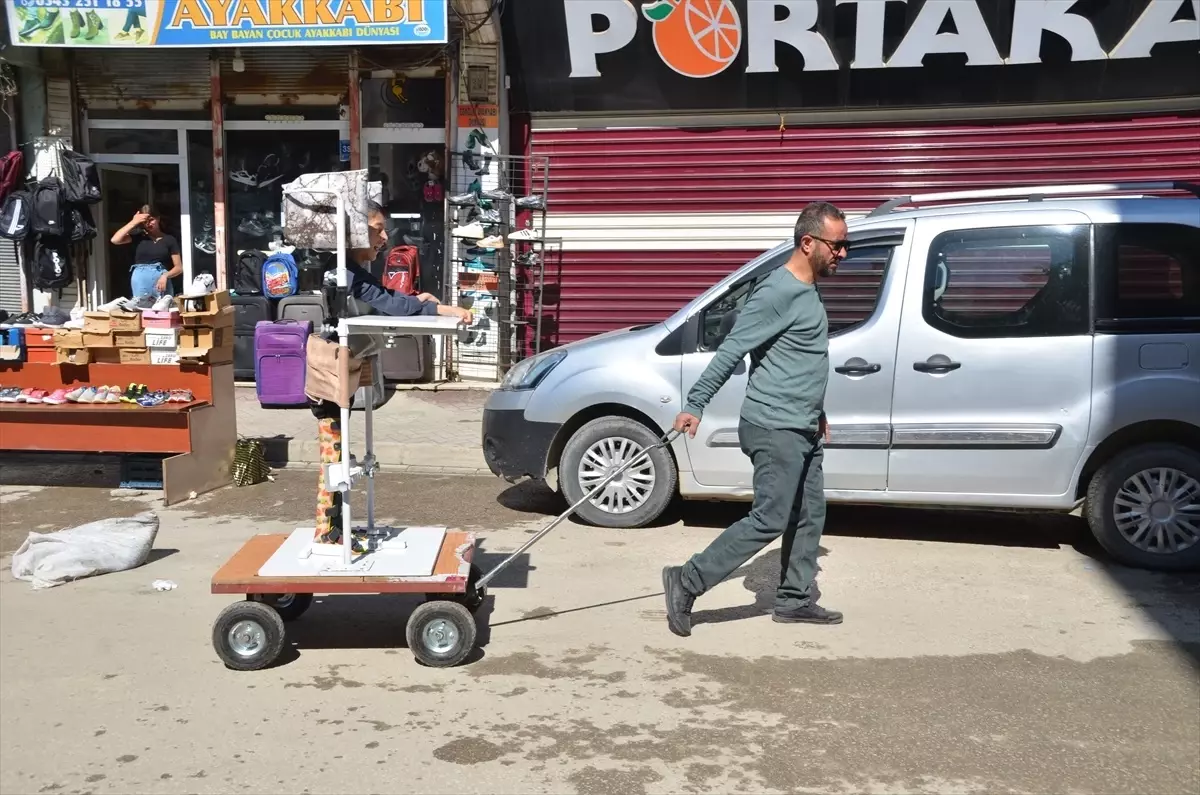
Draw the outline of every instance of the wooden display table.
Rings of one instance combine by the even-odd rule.
[[[146,384],[151,390],[187,389],[193,393],[194,402],[146,408],[132,404],[46,404],[0,403],[0,449],[13,451],[172,454],[162,462],[164,503],[169,505],[231,483],[234,452],[237,436],[232,365],[168,365],[112,364],[67,365],[27,362],[18,364],[0,363],[0,385],[51,391],[60,387],[113,385],[123,388],[132,383]]]

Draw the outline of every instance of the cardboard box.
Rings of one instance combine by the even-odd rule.
[[[147,347],[145,340],[145,333],[141,331],[117,331],[113,333],[115,347],[120,348],[143,348]]]
[[[24,339],[26,348],[55,348],[54,338],[56,329],[44,327],[24,327]]]
[[[142,330],[142,315],[140,311],[129,312],[122,310],[113,310],[110,314],[110,327],[112,331],[119,331],[123,332],[130,331],[134,332]]]
[[[221,290],[210,294],[192,297],[181,297],[177,299],[181,308],[180,314],[184,321],[185,326],[189,324],[188,318],[204,318],[215,319],[223,310],[232,306],[230,293],[226,290]],[[199,321],[202,326],[205,321]]]
[[[153,365],[179,365],[182,361],[178,350],[174,349],[149,348],[149,363]]]
[[[85,331],[82,334],[83,346],[91,348],[114,348],[114,337],[112,331],[106,331],[102,333],[96,333]]]
[[[110,316],[107,312],[93,311],[85,312],[83,331],[89,333],[105,333],[111,330],[111,320]]]
[[[118,348],[119,363],[124,364],[150,364],[150,359],[149,350],[145,348]]]
[[[120,350],[115,348],[88,348],[91,363],[100,364],[120,364]]]
[[[90,349],[83,347],[72,348],[60,347],[56,349],[56,364],[87,365],[92,361],[91,352],[99,349]]]
[[[208,328],[223,327],[233,327],[236,315],[236,306],[227,306],[211,314],[191,314],[181,313],[182,325],[186,328],[204,327]]]
[[[59,349],[79,349],[84,347],[82,331],[78,329],[65,329],[57,329],[54,334],[54,339],[55,347]]]
[[[22,346],[16,345],[0,345],[0,361],[8,361],[19,362],[24,360],[25,350]]]
[[[210,364],[224,363],[232,361],[233,349],[233,327],[185,327],[181,330],[179,342],[179,353],[182,359],[201,360]]]
[[[172,328],[180,326],[182,323],[178,309],[173,309],[165,311],[157,310],[147,310],[143,311],[143,327],[148,329],[151,328]]]
[[[179,341],[179,327],[166,329],[162,328],[147,328],[144,334],[145,347],[150,348],[163,348],[173,350],[178,347]]]

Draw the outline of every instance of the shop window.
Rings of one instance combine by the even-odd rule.
[[[1102,329],[1107,321],[1152,320],[1185,318],[1193,320],[1200,318],[1200,229],[1179,224],[1138,223],[1097,226],[1097,245],[1101,261],[1097,316]]]
[[[1071,335],[1088,333],[1088,227],[1020,227],[958,231],[939,235],[930,246],[927,264],[922,315],[928,324],[953,336],[972,338],[998,338]]]
[[[371,78],[362,80],[361,124],[365,128],[444,128],[446,116],[446,81],[441,78],[405,78],[402,74],[392,78]]]
[[[188,150],[189,194],[191,224],[192,274],[207,273],[216,275],[216,244],[214,216],[212,135],[210,130],[190,130],[188,134]],[[189,245],[189,241],[180,241],[182,245]]]
[[[382,275],[389,249],[402,244],[417,247],[420,267],[418,286],[420,290],[444,297],[441,275],[444,258],[444,192],[445,150],[441,145],[426,143],[370,143],[365,152],[370,181],[382,182],[382,202],[387,220],[388,242],[374,265],[374,273]]]
[[[103,129],[91,128],[88,132],[88,146],[91,154],[178,154],[178,139],[176,129]]]

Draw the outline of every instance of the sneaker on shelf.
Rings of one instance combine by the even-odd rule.
[[[542,264],[542,259],[536,252],[528,251],[516,257],[515,262],[519,265],[529,267],[536,267]]]
[[[513,194],[499,189],[491,189],[482,191],[481,196],[487,199],[499,201],[507,201],[513,199]]]
[[[121,297],[112,300],[96,307],[96,311],[103,312],[111,312],[115,310],[130,311],[136,310],[136,304],[132,299]]]
[[[67,403],[67,389],[59,388],[43,398],[43,403],[53,405],[61,405]]]
[[[25,399],[25,402],[30,403],[44,403],[48,394],[45,390],[39,389],[32,389]]]
[[[40,322],[42,326],[60,327],[67,323],[70,319],[69,313],[61,308],[52,306],[45,308],[41,314]]]
[[[40,325],[41,321],[39,315],[33,312],[26,312],[9,319],[8,324],[15,326],[35,326]]]
[[[145,295],[137,297],[133,302],[136,310],[140,311],[152,309],[155,305],[158,299],[151,295]]]
[[[484,263],[480,258],[475,258],[464,263],[464,269],[469,272],[489,272],[494,271],[494,265]]]
[[[33,388],[25,388],[20,391],[20,393],[12,402],[30,403],[31,402],[41,402],[39,401],[34,401],[30,399],[35,391]]]
[[[21,395],[21,389],[16,387],[8,387],[6,388],[0,388],[0,402],[9,403],[13,403],[18,402]]]
[[[74,402],[83,403],[90,403],[97,402],[97,398],[98,392],[96,388],[92,386],[86,386],[74,400]],[[71,399],[69,395],[67,399]]]
[[[517,199],[516,204],[517,208],[522,209],[529,209],[544,210],[546,207],[545,197],[541,195],[529,195]]]
[[[466,250],[465,255],[471,257],[477,257],[494,255],[497,249],[493,248],[488,248],[477,246],[472,246]]]
[[[237,230],[243,234],[253,237],[265,237],[270,231],[266,224],[262,219],[259,213],[254,213],[244,218],[238,225]]]
[[[65,396],[66,400],[70,402],[81,402],[80,397],[84,394],[88,387],[80,385],[68,390]]]
[[[508,241],[529,241],[542,239],[541,233],[531,228],[527,228],[508,234]]]
[[[168,397],[165,393],[158,391],[153,392],[145,392],[136,399],[136,403],[140,406],[145,407],[153,407],[162,405],[167,402]]]
[[[154,302],[152,309],[156,311],[168,311],[174,306],[174,297],[170,295],[164,295]]]
[[[124,402],[131,403],[135,402],[140,395],[139,385],[132,383],[130,383],[126,389],[120,394],[119,401]]]
[[[194,239],[194,244],[195,248],[207,254],[216,254],[215,237],[210,233],[203,234]]]
[[[500,213],[495,210],[480,210],[472,220],[478,221],[487,224],[499,224],[502,220]]]
[[[504,246],[504,239],[497,235],[491,235],[493,236],[484,237],[478,240],[476,244],[478,247],[487,248],[499,248]]]
[[[478,204],[478,197],[476,193],[471,192],[448,196],[447,199],[448,203],[453,206],[472,206]]]
[[[477,221],[455,228],[452,232],[452,236],[463,238],[483,238],[485,234],[482,224]]]
[[[207,273],[201,273],[194,277],[189,288],[184,294],[185,297],[191,297],[211,294],[215,288],[215,281],[212,275]]]
[[[251,187],[256,187],[258,181],[256,175],[252,175],[245,170],[241,169],[230,174],[230,179],[241,184]]]
[[[106,390],[102,401],[98,399],[93,402],[102,402],[108,404],[115,404],[121,402],[122,391],[119,386],[108,386]]]
[[[188,403],[193,402],[194,398],[190,390],[182,389],[175,389],[170,391],[168,398],[169,402],[184,403]]]

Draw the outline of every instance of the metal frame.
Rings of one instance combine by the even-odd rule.
[[[96,265],[95,273],[90,275],[92,283],[87,291],[93,306],[98,306],[113,297],[107,295],[107,287],[111,280],[108,246],[110,240],[104,235],[109,209],[107,198],[102,191],[97,222],[101,233],[93,239],[94,249],[92,260]],[[109,170],[146,176],[148,181],[147,201],[151,201],[153,194],[153,170],[140,166],[96,161],[100,171]]]
[[[1180,181],[1095,183],[1071,185],[1053,185],[940,192],[895,197],[883,203],[868,213],[867,218],[883,216],[903,206],[932,202],[955,201],[972,201],[994,199],[1036,202],[1048,197],[1077,197],[1116,193],[1169,191],[1174,190],[1188,192],[1200,199],[1200,184]]]

